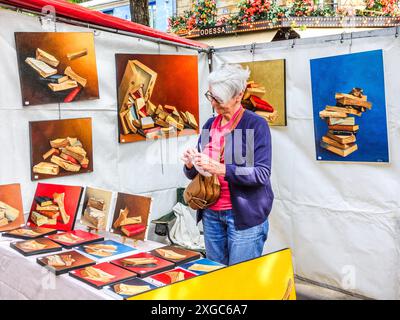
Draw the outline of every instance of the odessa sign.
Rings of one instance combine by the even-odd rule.
[[[226,33],[226,26],[220,26],[216,27],[212,27],[200,30],[199,36],[205,36],[218,35]]]

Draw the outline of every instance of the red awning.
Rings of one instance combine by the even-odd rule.
[[[161,39],[183,44],[204,48],[209,47],[206,45],[196,41],[190,40],[156,30],[152,28],[135,23],[122,19],[101,13],[101,12],[88,9],[76,4],[70,3],[64,0],[0,0],[0,3],[8,4],[17,7],[34,11],[41,12],[43,7],[49,5],[54,7],[56,11],[56,15],[62,17],[95,25],[134,33],[154,38]]]

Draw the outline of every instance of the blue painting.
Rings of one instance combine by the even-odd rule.
[[[320,161],[382,162],[389,162],[384,75],[383,56],[383,50],[370,51],[310,60],[312,87],[313,113],[315,134],[316,152],[316,158]]]
[[[118,294],[119,298],[127,299],[138,294],[144,293],[144,292],[158,288],[158,287],[150,283],[149,283],[137,278],[133,278],[135,279],[128,280],[116,285],[111,286],[107,291],[113,296]]]
[[[102,260],[108,260],[108,258],[114,258],[121,255],[126,254],[130,254],[136,250],[135,248],[128,246],[116,241],[110,240],[102,241],[84,245],[77,247],[76,250],[97,261]]]
[[[206,258],[205,258],[193,261],[184,264],[180,266],[182,268],[190,271],[198,275],[200,275],[213,271],[223,268],[225,265],[215,262]]]

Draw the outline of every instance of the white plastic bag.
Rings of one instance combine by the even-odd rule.
[[[177,203],[173,208],[174,213],[176,217],[176,220],[170,231],[170,236],[173,242],[179,245],[187,248],[192,249],[199,250],[197,249],[205,250],[204,237],[200,233],[195,220],[192,216],[189,208],[181,203]]]

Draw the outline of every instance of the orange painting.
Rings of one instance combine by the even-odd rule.
[[[71,175],[93,172],[93,157],[92,134],[92,118],[78,118],[76,119],[50,120],[42,121],[33,121],[29,123],[31,150],[31,180],[33,181]]]
[[[76,101],[99,99],[98,78],[93,33],[35,32],[16,32],[15,35],[21,86],[22,102],[23,106],[28,106],[55,103],[64,103]]]
[[[138,54],[116,54],[116,61],[118,102],[119,143],[125,143],[167,137],[197,134],[199,121],[198,71],[198,61],[197,56],[183,55],[160,55]]]
[[[24,222],[24,215],[22,201],[20,184],[11,184],[7,185],[0,185],[0,232],[12,230],[20,227]]]

